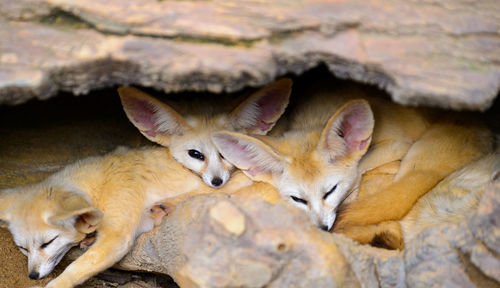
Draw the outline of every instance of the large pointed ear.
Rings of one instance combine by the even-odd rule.
[[[164,146],[168,146],[170,136],[177,134],[179,135],[190,129],[190,127],[183,117],[167,105],[145,93],[133,87],[120,87],[118,90],[125,113],[129,119],[139,130],[142,134],[150,140]]]
[[[318,148],[322,153],[326,153],[331,161],[335,159],[342,158],[357,161],[365,154],[370,144],[374,126],[374,119],[373,114],[368,102],[365,100],[353,100],[342,106],[330,119],[322,132]]]
[[[75,229],[80,232],[86,234],[94,232],[98,227],[102,219],[103,215],[101,211],[94,207],[82,196],[78,194],[70,192],[57,192],[54,197],[58,204],[56,214],[49,218],[49,222],[55,225],[74,225]]]
[[[281,156],[270,147],[261,141],[253,137],[235,132],[225,131],[221,131],[212,134],[212,141],[225,159],[241,170],[254,181],[261,181],[270,183],[274,173],[282,173],[284,168],[284,161]]]
[[[254,93],[242,103],[231,113],[228,124],[228,129],[248,134],[265,135],[276,123],[285,110],[288,104],[291,91],[292,83],[291,79],[283,78],[261,89]]]

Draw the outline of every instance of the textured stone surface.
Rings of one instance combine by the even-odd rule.
[[[456,109],[484,110],[490,106],[500,87],[500,7],[496,0],[472,1],[465,0],[413,1],[395,0],[382,2],[357,0],[247,1],[171,1],[135,0],[131,1],[19,0],[0,0],[0,103],[17,104],[32,98],[46,99],[61,91],[84,94],[94,89],[115,85],[134,84],[156,88],[167,92],[190,90],[218,92],[234,91],[246,86],[260,86],[287,72],[299,73],[324,62],[335,75],[377,85],[388,91],[398,103],[434,105]]]
[[[137,242],[137,248],[120,262],[120,266],[134,270],[159,271],[171,275],[181,287],[258,287],[289,287],[292,283],[296,287],[340,287],[345,280],[347,267],[330,234],[321,231],[312,226],[305,215],[290,206],[281,204],[273,205],[255,196],[241,195],[209,195],[204,197],[196,197],[180,205],[159,228],[140,237]],[[211,216],[213,210],[222,208],[236,211],[245,217],[246,226],[241,234],[235,234]]]
[[[471,221],[456,221],[454,217],[444,218],[421,229],[419,233],[407,238],[406,248],[403,252],[390,251],[357,244],[342,235],[327,234],[313,227],[300,211],[293,209],[286,203],[271,205],[256,197],[240,196],[204,195],[183,203],[175,210],[159,228],[140,237],[134,250],[119,263],[122,268],[167,273],[182,287],[263,287],[288,287],[292,283],[299,287],[331,287],[335,284],[370,287],[500,287],[500,258],[495,251],[498,247],[500,225],[495,223],[498,216],[500,185],[497,175],[500,171],[500,155],[496,154],[452,175],[427,195],[421,202],[436,203],[441,196],[461,190],[462,196],[470,194],[479,200],[466,208],[463,207],[463,197],[456,197],[454,207],[458,210],[448,209],[449,213],[466,213],[458,216]],[[211,217],[213,209],[221,209],[221,206],[234,212],[226,215],[244,213],[247,225],[242,234],[233,233]],[[424,212],[418,217],[412,216],[414,221],[428,222]],[[477,180],[474,185],[468,183],[472,174]],[[413,230],[425,225],[412,225]],[[466,191],[463,185],[475,188]]]

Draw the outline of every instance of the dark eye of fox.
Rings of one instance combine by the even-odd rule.
[[[196,150],[192,149],[191,149],[189,150],[188,151],[188,155],[193,158],[197,159],[201,161],[204,161],[205,157],[202,153]]]

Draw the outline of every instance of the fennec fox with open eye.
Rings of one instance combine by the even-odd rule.
[[[41,182],[23,187],[8,189],[0,191],[0,223],[9,229],[17,246],[28,258],[29,278],[40,279],[49,274],[71,247],[75,246],[89,234],[96,232],[94,242],[87,251],[73,262],[57,277],[49,282],[44,288],[70,288],[82,283],[92,276],[108,268],[121,259],[131,248],[137,236],[152,229],[158,222],[151,214],[150,209],[157,206],[164,201],[175,203],[176,199],[189,195],[218,192],[229,193],[252,184],[251,180],[241,173],[235,173],[227,185],[219,189],[212,188],[204,184],[200,177],[178,163],[170,154],[167,148],[157,147],[137,150],[118,149],[114,152],[102,157],[89,158],[70,165]]]
[[[186,107],[178,107],[177,111],[170,106],[132,87],[122,87],[118,89],[124,109],[129,119],[147,139],[169,148],[173,157],[180,163],[200,176],[207,185],[216,188],[222,187],[230,177],[233,165],[223,158],[212,142],[210,136],[213,132],[225,129],[250,134],[264,135],[271,130],[284,111],[288,104],[292,83],[291,79],[281,79],[257,91],[232,110],[227,110],[225,105],[216,99],[211,99],[209,103],[201,99],[192,103],[176,103],[180,104],[191,104]]]
[[[487,129],[466,119],[443,119],[425,109],[405,108],[378,97],[372,97],[370,91],[352,86],[333,93],[326,92],[314,94],[298,104],[290,116],[288,130],[282,137],[259,136],[253,137],[234,132],[224,131],[213,134],[213,140],[224,157],[254,180],[268,182],[277,188],[281,195],[308,213],[312,221],[321,228],[330,231],[335,223],[335,231],[343,233],[362,243],[370,243],[380,231],[371,229],[348,230],[350,226],[373,225],[386,221],[399,220],[408,212],[416,201],[447,175],[492,151],[492,136]],[[396,165],[398,171],[385,189],[357,197],[362,174],[385,165]],[[345,204],[339,216],[338,209],[341,203]]]
[[[202,173],[215,164],[204,164],[204,168],[198,171],[203,177],[193,173],[197,168],[191,164],[184,166],[174,156],[181,152],[195,159],[185,158],[191,161],[205,162],[200,155],[211,161],[214,152],[218,162],[224,162],[212,148],[209,132],[218,127],[252,133],[264,133],[271,129],[287,105],[292,81],[284,79],[259,90],[230,113],[203,114],[199,117],[182,117],[166,105],[134,88],[119,88],[122,102],[128,116],[147,138],[171,147],[152,147],[135,150],[121,148],[105,156],[85,159],[68,166],[39,183],[0,191],[0,224],[9,229],[17,246],[28,258],[29,278],[41,279],[51,272],[70,248],[85,240],[88,235],[96,232],[95,241],[86,252],[67,267],[59,276],[48,283],[45,288],[69,288],[82,283],[90,277],[114,264],[128,252],[139,234],[151,230],[158,221],[156,214],[152,214],[151,209],[163,202],[196,194],[217,192],[230,193],[252,184],[251,180],[241,172],[235,172],[229,181],[223,175],[220,183],[204,176],[214,171]],[[194,143],[210,148],[210,154],[198,146],[188,146]],[[205,186],[204,181],[213,184]],[[226,170],[231,165],[225,163]]]

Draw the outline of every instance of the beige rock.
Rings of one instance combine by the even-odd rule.
[[[305,214],[285,203],[270,204],[259,197],[212,195],[205,195],[201,197],[194,197],[178,206],[158,228],[140,237],[134,250],[119,263],[120,268],[162,272],[171,275],[181,287],[284,287],[292,284],[298,287],[340,287],[345,281],[348,267],[330,235],[312,226]],[[245,215],[245,232],[236,237],[234,233],[227,233],[227,227],[212,219],[213,212],[222,209],[237,210],[239,215]],[[223,215],[234,217],[234,211]]]
[[[46,99],[61,91],[69,91],[75,94],[85,94],[92,90],[117,85],[133,84],[151,87],[168,92],[192,90],[218,93],[235,91],[247,86],[261,86],[286,73],[299,74],[323,63],[338,77],[375,84],[389,92],[394,101],[402,104],[439,106],[454,109],[485,110],[491,105],[500,88],[500,8],[496,0],[484,0],[471,6],[469,1],[441,0],[428,2],[399,0],[387,2],[356,0],[324,1],[313,0],[293,1],[209,1],[93,0],[85,1],[63,0],[0,0],[0,37],[3,41],[0,52],[6,60],[0,68],[0,103],[19,104],[33,98]]]
[[[244,216],[235,206],[228,202],[220,202],[215,206],[210,209],[209,213],[210,217],[216,221],[224,227],[227,231],[239,236],[244,232],[245,228],[245,220]]]

